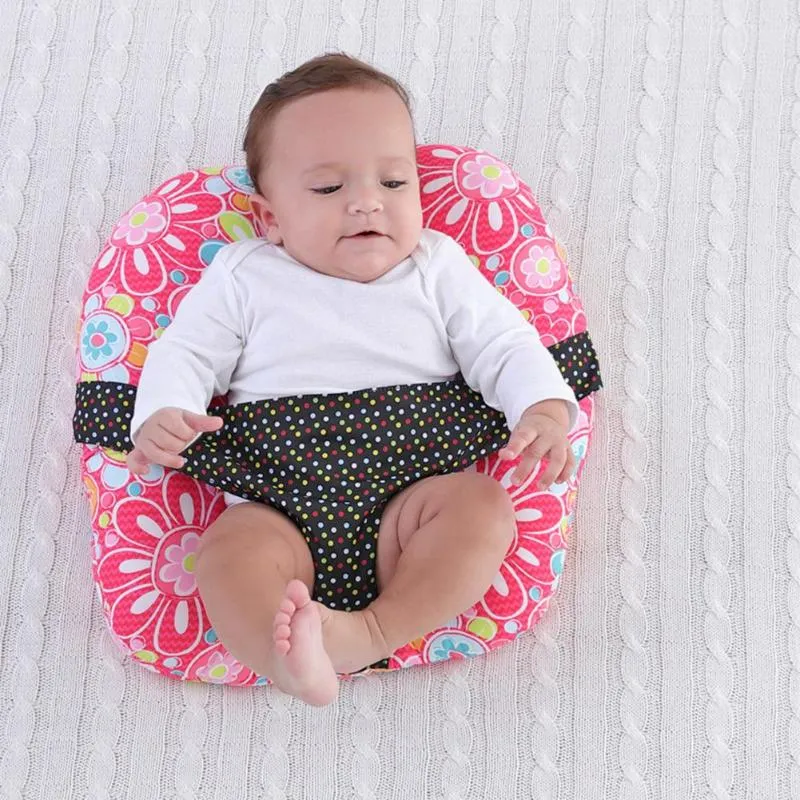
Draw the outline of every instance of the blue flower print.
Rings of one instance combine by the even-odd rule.
[[[105,321],[101,321],[97,324],[91,323],[87,325],[85,334],[82,341],[84,348],[84,353],[91,359],[96,361],[103,356],[107,357],[111,356],[113,351],[112,346],[118,339],[117,335],[108,330],[108,323]]]
[[[470,649],[467,643],[462,641],[457,644],[450,638],[445,638],[441,643],[439,647],[434,650],[434,654],[437,660],[444,660],[448,659],[453,655],[467,657],[470,655]]]

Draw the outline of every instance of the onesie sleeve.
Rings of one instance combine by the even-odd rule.
[[[442,317],[453,354],[468,384],[482,394],[487,404],[505,413],[509,429],[513,430],[523,413],[529,406],[547,399],[564,399],[568,404],[570,430],[575,423],[579,409],[574,393],[564,379],[554,359],[541,342],[535,328],[526,321],[516,306],[504,297],[483,277],[462,248],[452,239],[443,235],[433,245],[427,270],[430,287]]]
[[[131,427],[132,441],[142,424],[155,412],[166,407],[175,407],[204,415],[213,395],[227,392],[231,377],[243,347],[242,315],[241,306],[228,259],[227,248],[222,248],[194,286],[184,296],[173,319],[159,339],[150,345],[139,383]]]

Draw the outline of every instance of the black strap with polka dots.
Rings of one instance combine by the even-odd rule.
[[[578,401],[603,387],[595,350],[587,331],[583,332],[552,345],[548,349],[555,360],[565,380],[572,389]]]
[[[130,384],[98,381],[78,383],[76,393],[76,408],[73,418],[73,430],[75,441],[79,443],[97,445],[121,452],[131,451],[130,430],[137,388]]]
[[[72,420],[75,442],[102,446],[121,452],[128,452],[132,447],[130,440],[130,428],[137,388],[129,384],[96,381],[78,383],[76,391],[76,410]],[[603,386],[594,347],[587,332],[566,339],[548,348],[578,400],[598,390]]]

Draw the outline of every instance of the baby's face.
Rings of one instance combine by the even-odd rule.
[[[422,220],[412,121],[404,103],[390,88],[379,88],[330,90],[293,101],[278,113],[271,129],[265,166],[259,181],[264,196],[253,195],[252,205],[271,242],[282,245],[296,260],[319,272],[362,283],[374,280],[408,257],[420,239]]]

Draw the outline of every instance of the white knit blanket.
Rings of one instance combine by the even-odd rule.
[[[2,0],[0,24],[0,797],[63,800],[71,798],[288,798],[652,800],[800,799],[800,11],[792,0],[157,0]],[[594,445],[586,465],[562,591],[535,633],[486,658],[348,682],[337,705],[315,711],[272,691],[185,684],[151,674],[125,658],[107,634],[91,579],[89,522],[71,430],[76,330],[82,288],[92,261],[120,213],[164,178],[192,166],[241,162],[240,140],[247,111],[265,83],[311,55],[342,48],[393,73],[411,89],[420,141],[478,145],[509,161],[533,188],[557,237],[565,244],[603,370],[605,389],[598,397]]]

